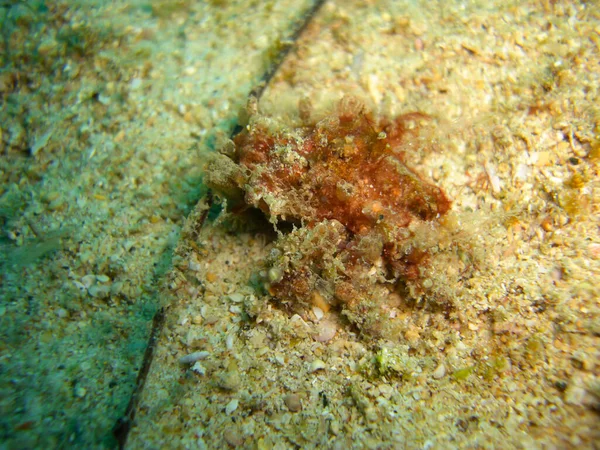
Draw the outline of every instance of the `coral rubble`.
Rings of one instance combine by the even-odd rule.
[[[386,298],[398,284],[420,281],[420,269],[427,263],[428,251],[412,244],[414,224],[427,224],[438,220],[450,210],[451,202],[441,189],[425,181],[405,164],[405,160],[419,142],[419,126],[429,116],[419,113],[410,113],[391,120],[374,118],[356,99],[344,97],[332,115],[316,123],[310,123],[306,116],[304,125],[294,129],[283,129],[268,118],[257,115],[251,118],[248,126],[212,161],[208,171],[208,183],[238,205],[259,208],[275,225],[281,221],[293,224],[293,231],[280,235],[269,256],[266,273],[269,293],[297,309],[313,304],[325,310],[339,305],[351,321],[372,331]]]

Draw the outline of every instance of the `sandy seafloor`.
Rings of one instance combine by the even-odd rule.
[[[251,89],[259,82],[312,2],[206,1],[29,1],[1,2],[2,37],[0,80],[0,224],[1,228],[0,317],[0,448],[113,448],[116,444],[110,431],[129,403],[156,309],[166,305],[167,316],[127,448],[599,448],[599,308],[600,243],[599,222],[600,107],[598,101],[600,62],[600,10],[596,2],[541,1],[327,1],[262,96],[260,110],[288,124],[296,124],[299,99],[310,99],[316,115],[327,113],[344,94],[353,94],[378,114],[390,116],[417,110],[433,116],[432,148],[416,152],[411,166],[448,192],[461,235],[440,240],[429,273],[431,294],[416,304],[406,297],[389,308],[396,333],[370,338],[345,322],[337,310],[294,315],[249,283],[271,248],[272,232],[230,230],[217,220],[196,226],[204,208],[202,174],[207,155],[225,142]],[[197,364],[181,365],[180,358],[196,353]],[[445,297],[452,308],[435,307]]]

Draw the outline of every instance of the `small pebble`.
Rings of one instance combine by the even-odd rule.
[[[337,330],[336,324],[330,321],[325,321],[318,324],[317,329],[317,333],[313,337],[316,341],[321,342],[328,342],[334,338],[336,334]]]
[[[438,379],[443,378],[446,373],[446,369],[444,364],[439,364],[437,368],[435,370],[432,375],[434,379]]]
[[[87,274],[89,275],[86,275],[81,278],[81,282],[86,289],[90,288],[95,282],[96,280],[96,276],[92,274]]]
[[[103,298],[107,296],[109,294],[110,290],[110,286],[102,285],[94,285],[90,287],[89,286],[88,291],[89,295],[95,298]]]
[[[231,415],[238,407],[239,403],[239,400],[237,399],[233,399],[226,405],[225,410],[225,411],[227,415]]]
[[[272,283],[274,283],[280,281],[283,277],[283,272],[280,268],[276,267],[271,267],[273,268],[270,268],[267,274],[268,280]]]
[[[226,346],[227,350],[231,351],[233,349],[235,340],[235,335],[233,334],[228,334],[226,340]]]
[[[326,364],[322,360],[316,359],[310,365],[309,372],[312,373],[316,372],[316,371],[325,369],[326,368]]]
[[[322,320],[324,316],[324,313],[322,309],[316,306],[313,306],[312,310],[317,320],[318,321]]]
[[[201,364],[198,360],[197,362],[195,362],[191,368],[192,371],[197,374],[201,376],[204,376],[206,373],[206,368],[203,366]]]
[[[142,80],[139,78],[133,78],[130,83],[130,89],[132,90],[136,90],[140,88],[142,84]]]
[[[235,303],[239,303],[243,302],[245,296],[239,293],[234,293],[229,295],[229,299],[233,302]]]
[[[84,398],[87,392],[85,388],[83,387],[77,386],[74,391],[75,396],[79,398]]]
[[[179,359],[179,363],[183,365],[195,363],[197,361],[204,359],[210,355],[211,354],[207,351],[199,351],[192,353],[182,357]]]
[[[203,267],[201,263],[195,258],[190,258],[188,262],[188,267],[190,271],[195,272],[200,272]]]
[[[52,128],[51,130],[49,130],[41,136],[35,139],[34,143],[33,144],[30,149],[30,155],[34,156],[42,149],[47,145],[50,139],[50,138],[54,131]]]
[[[300,397],[296,394],[289,394],[284,397],[284,402],[291,413],[292,412],[297,412],[301,410],[302,409],[302,405]]]
[[[234,370],[221,374],[218,381],[218,385],[223,389],[231,391],[234,391],[238,389],[241,383],[240,376],[238,372]]]

